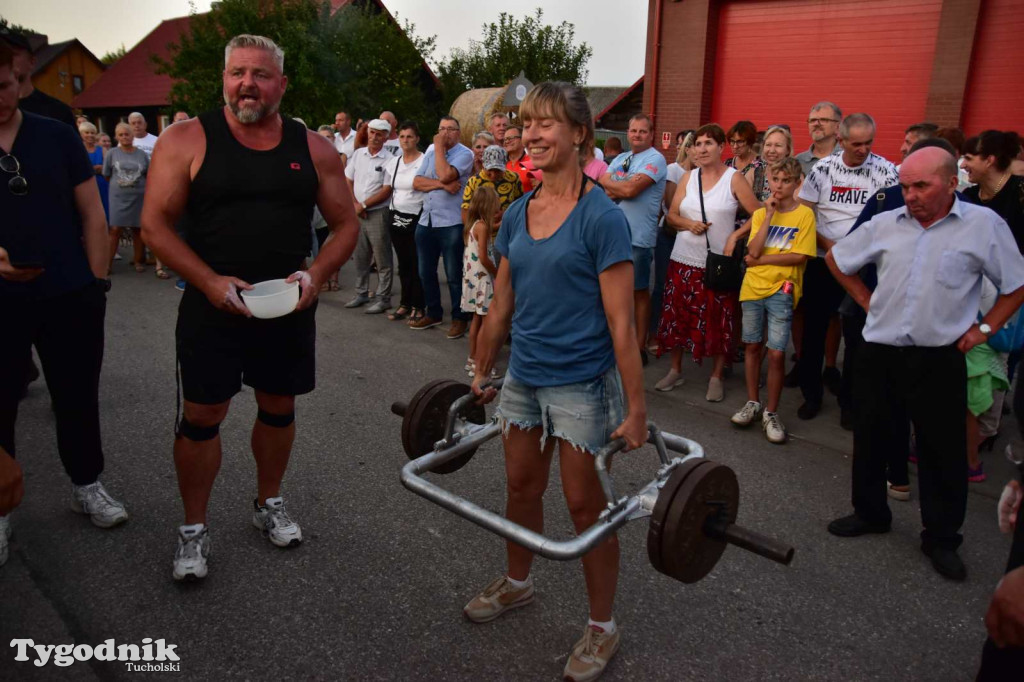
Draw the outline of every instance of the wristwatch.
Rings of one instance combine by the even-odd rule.
[[[992,328],[988,323],[982,322],[979,326],[979,331],[987,337],[991,336],[992,332],[993,332]]]

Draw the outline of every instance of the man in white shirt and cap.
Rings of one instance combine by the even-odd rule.
[[[344,306],[348,308],[356,308],[372,301],[368,286],[372,262],[377,264],[378,286],[375,302],[364,312],[368,314],[380,314],[390,308],[393,265],[392,246],[389,231],[384,219],[385,210],[393,188],[384,184],[386,179],[386,167],[393,156],[383,146],[391,131],[390,123],[381,119],[372,119],[368,125],[368,145],[354,151],[346,164],[345,175],[356,202],[355,207],[360,224],[360,232],[355,255],[357,275],[355,297]]]

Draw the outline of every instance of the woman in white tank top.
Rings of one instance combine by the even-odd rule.
[[[732,351],[738,294],[713,292],[704,288],[705,266],[709,241],[712,252],[720,254],[735,225],[736,214],[741,205],[751,215],[761,205],[744,176],[722,162],[725,134],[717,124],[707,124],[696,131],[694,147],[697,167],[682,176],[665,221],[678,232],[671,256],[658,331],[659,352],[672,351],[672,369],[654,388],[668,392],[683,382],[681,373],[683,352],[689,350],[698,364],[706,357],[713,357],[714,365],[706,397],[707,401],[720,402],[724,396],[722,377],[726,354]],[[703,186],[704,220],[702,216],[697,173]]]

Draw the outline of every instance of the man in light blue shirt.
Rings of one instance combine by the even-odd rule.
[[[625,214],[632,234],[634,273],[634,299],[638,344],[646,366],[646,338],[650,324],[651,310],[649,283],[654,248],[657,240],[658,221],[666,182],[667,168],[664,156],[652,147],[653,123],[646,114],[637,114],[630,119],[627,136],[631,147],[630,153],[617,155],[606,173],[600,178],[600,183],[610,198],[616,201]]]
[[[966,434],[967,392],[965,353],[991,336],[1024,303],[1024,260],[1006,223],[991,210],[960,202],[954,195],[958,182],[955,158],[943,150],[932,146],[909,154],[900,170],[900,183],[906,207],[881,213],[830,248],[825,260],[836,279],[867,313],[863,350],[857,355],[852,486],[853,514],[830,522],[829,532],[844,537],[889,531],[892,517],[886,501],[885,452],[899,444],[889,442],[892,420],[911,419],[916,432],[923,532],[921,548],[941,575],[954,580],[964,580],[967,572],[957,552],[966,510],[967,488]],[[1004,292],[978,325],[977,320],[983,275]],[[872,294],[856,274],[864,265],[876,264],[879,283]]]
[[[460,308],[464,248],[461,210],[463,189],[473,170],[473,152],[459,142],[460,125],[457,119],[446,115],[441,121],[431,149],[427,151],[413,184],[413,190],[424,192],[423,205],[415,235],[419,272],[423,288],[426,307],[425,316],[409,325],[414,330],[428,329],[440,325],[443,319],[440,289],[437,274],[438,261],[443,256],[452,309],[452,325],[447,335],[448,339],[457,339],[465,334],[469,317]]]

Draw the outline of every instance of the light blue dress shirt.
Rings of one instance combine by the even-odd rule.
[[[667,175],[667,165],[661,152],[652,147],[639,153],[625,153],[617,155],[608,170],[613,181],[622,181],[639,174],[646,175],[654,180],[654,184],[632,199],[623,199],[617,203],[626,216],[632,235],[632,245],[641,248],[652,248],[656,245],[658,223]]]
[[[834,245],[831,252],[838,268],[846,275],[856,274],[864,265],[875,263],[878,269],[878,285],[872,295],[863,335],[865,341],[895,346],[939,347],[955,343],[976,321],[982,287],[982,275],[986,276],[1005,294],[1024,286],[1024,260],[1005,221],[990,209],[955,200],[948,215],[925,229],[910,215],[906,207],[881,213]]]
[[[473,151],[460,143],[458,143],[446,152],[446,158],[449,164],[458,171],[461,187],[457,193],[451,194],[443,189],[439,189],[423,193],[423,204],[419,224],[429,227],[446,227],[462,224],[461,209],[463,193],[468,178],[472,175],[474,162]],[[425,154],[416,176],[438,180],[435,165],[435,152],[433,145]]]

